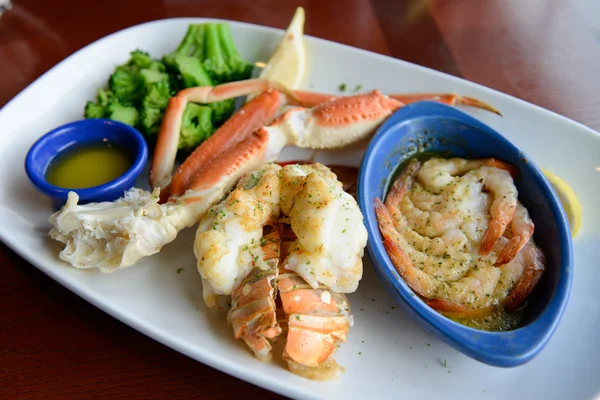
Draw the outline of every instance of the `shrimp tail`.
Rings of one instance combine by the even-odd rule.
[[[507,245],[501,251],[495,264],[497,266],[503,265],[509,262],[526,246],[533,234],[535,229],[535,225],[529,216],[525,207],[518,201],[511,227],[511,230],[514,235]]]
[[[545,269],[545,257],[541,250],[530,242],[527,243],[530,247],[531,254],[526,263],[522,274],[520,278],[516,283],[507,299],[506,308],[513,309],[520,307],[527,298],[532,290],[538,283]]]
[[[479,255],[487,255],[492,249],[496,243],[499,238],[503,235],[506,229],[512,220],[514,213],[514,207],[513,211],[510,215],[510,219],[506,218],[496,218],[491,220],[485,233],[482,240],[479,251]]]
[[[518,178],[519,174],[519,172],[517,168],[513,165],[504,161],[499,160],[495,158],[488,158],[484,160],[484,165],[491,167],[494,167],[500,169],[505,170],[510,173],[511,177],[514,179]]]
[[[509,263],[519,252],[526,245],[530,238],[528,235],[519,235],[513,237],[509,242],[502,250],[499,255],[495,264],[496,266],[500,266]]]
[[[421,165],[417,159],[412,159],[393,184],[385,201],[385,204],[390,211],[397,209],[404,196],[410,189],[415,177],[420,169]]]
[[[412,263],[410,259],[406,254],[395,242],[388,238],[384,238],[383,243],[390,257],[395,268],[400,275],[404,278],[408,271]]]

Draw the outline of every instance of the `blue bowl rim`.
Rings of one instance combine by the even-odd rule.
[[[100,197],[107,194],[125,184],[131,180],[135,180],[145,166],[148,159],[148,146],[143,136],[136,128],[121,122],[103,118],[96,119],[82,119],[64,124],[49,131],[36,140],[27,153],[25,161],[25,167],[27,175],[36,188],[48,196],[55,198],[67,199],[69,192],[76,192],[82,200]],[[135,146],[134,160],[128,170],[118,177],[101,185],[85,188],[67,188],[54,185],[48,182],[43,174],[39,174],[33,166],[35,161],[33,157],[37,150],[47,145],[47,141],[54,137],[62,135],[72,135],[77,131],[93,125],[102,126],[102,129],[119,129],[131,137]],[[75,137],[75,142],[84,143],[87,141]],[[58,149],[50,161],[59,154]],[[43,167],[45,172],[49,163]]]
[[[470,357],[487,364],[500,367],[514,367],[530,361],[543,349],[552,336],[562,317],[570,296],[573,276],[573,261],[572,240],[567,217],[552,186],[536,163],[524,152],[494,129],[473,117],[453,107],[435,101],[420,101],[403,107],[397,111],[382,124],[371,140],[364,155],[359,172],[357,193],[359,204],[365,217],[366,227],[369,233],[368,252],[378,273],[392,283],[393,289],[414,313],[439,335],[443,336],[451,345]],[[525,160],[524,165],[531,169],[536,183],[545,194],[558,229],[561,255],[561,261],[556,287],[544,310],[531,322],[514,330],[499,332],[489,332],[468,327],[453,321],[432,309],[423,302],[397,273],[383,246],[372,205],[374,195],[367,192],[366,176],[370,175],[373,169],[382,167],[387,160],[377,160],[374,156],[381,140],[398,125],[406,123],[412,119],[421,117],[438,117],[444,119],[457,120],[462,123],[480,129],[497,141],[501,142]],[[499,345],[500,351],[488,352],[475,343],[459,341],[458,333],[467,334],[477,334],[479,338],[478,342],[487,340]],[[515,335],[525,336],[531,333],[534,339],[515,348],[511,347],[511,353],[502,351],[503,339],[515,337]]]

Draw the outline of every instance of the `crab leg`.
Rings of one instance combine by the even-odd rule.
[[[212,160],[203,167],[196,178],[190,185],[189,190],[182,196],[177,199],[176,204],[185,206],[177,208],[172,212],[185,215],[184,220],[189,222],[188,227],[197,222],[200,217],[211,205],[216,203],[232,189],[240,178],[251,170],[259,167],[264,162],[266,149],[269,137],[259,130],[253,133],[247,138]]]
[[[340,97],[309,109],[297,107],[288,110],[267,127],[261,128],[271,135],[280,137],[284,140],[286,145],[293,145],[304,148],[321,149],[335,149],[365,139],[375,132],[376,128],[395,111],[402,107],[402,103],[381,94],[377,89],[369,93],[346,97]]]
[[[502,114],[494,107],[484,102],[474,98],[455,94],[431,93],[423,93],[421,94],[395,94],[389,95],[390,97],[402,102],[402,103],[407,104],[425,100],[437,101],[448,105],[455,106],[459,105],[476,107],[496,114],[501,116]]]
[[[321,126],[356,125],[351,127],[355,131],[365,129],[363,121],[378,120],[376,124],[382,121],[380,117],[386,117],[399,108],[408,103],[426,99],[435,100],[452,105],[467,105],[477,107],[498,113],[496,109],[476,99],[450,94],[416,94],[384,96],[377,90],[365,94],[343,97],[322,93],[303,91],[290,91],[277,83],[262,79],[252,79],[211,87],[199,87],[184,89],[171,99],[167,108],[157,143],[150,172],[150,185],[162,189],[161,200],[165,201],[167,197],[177,197],[182,195],[203,165],[231,146],[241,141],[251,133],[273,121],[279,109],[286,104],[301,104],[306,107],[311,107],[311,113]],[[171,173],[175,160],[179,138],[183,113],[188,102],[206,103],[224,100],[265,90],[269,94],[256,97],[250,101],[229,120],[212,136],[192,153],[171,179]],[[298,107],[278,117],[272,125],[286,124],[297,112],[305,112],[306,108]],[[344,134],[348,139],[334,145],[339,147],[355,140],[353,134]],[[331,148],[329,144],[320,144],[317,148]],[[326,142],[326,135],[320,135],[319,142]],[[302,114],[298,114],[295,123],[301,122]],[[304,147],[313,147],[300,142],[294,144]]]
[[[290,98],[294,98],[293,94],[281,85],[261,78],[229,83],[212,87],[208,86],[188,88],[181,91],[169,101],[158,136],[149,176],[150,184],[153,188],[162,188],[161,199],[167,194],[174,192],[178,195],[183,194],[191,178],[208,161],[245,138],[260,127],[271,122],[278,108],[281,104],[281,94],[285,94]],[[199,148],[186,160],[187,164],[183,170],[189,170],[188,175],[179,176],[174,189],[165,190],[171,183],[171,175],[177,152],[183,115],[188,102],[201,103],[208,103],[220,101],[263,91],[269,91],[271,96],[263,96],[247,104],[237,113],[238,118],[232,118],[205,142],[205,148]],[[205,153],[204,157],[198,158],[198,153]],[[273,92],[273,87],[278,92]]]
[[[433,93],[420,93],[416,94],[390,94],[389,97],[399,101],[405,105],[416,102],[426,100],[436,101],[453,106],[461,105],[474,107],[489,111],[496,114],[501,115],[501,113],[494,107],[480,100],[474,98],[455,94]],[[306,107],[313,107],[326,102],[342,97],[324,93],[305,91],[295,91],[294,93],[299,101]]]
[[[179,197],[188,189],[193,180],[205,165],[224,152],[243,141],[260,128],[271,121],[274,117],[281,104],[281,95],[275,91],[265,91],[244,106],[230,118],[211,136],[199,146],[193,152],[176,171],[171,182],[169,194],[172,197]]]

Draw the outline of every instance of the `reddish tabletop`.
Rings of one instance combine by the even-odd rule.
[[[297,1],[257,0],[153,0],[123,1],[13,0],[13,7],[0,17],[0,108],[47,70],[77,50],[106,35],[139,23],[171,17],[211,17],[248,22],[285,29],[297,5],[306,9],[306,34],[385,54],[467,79],[525,100],[600,130],[600,74],[600,3],[596,0],[557,0],[535,1],[511,0],[406,0],[311,0]],[[210,398],[231,399],[241,396],[260,396],[265,399],[278,396],[203,365],[150,339],[109,316],[65,289],[0,243],[0,398],[14,399],[41,398]]]

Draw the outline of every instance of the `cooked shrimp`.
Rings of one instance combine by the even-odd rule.
[[[419,182],[415,182],[411,191],[404,197],[400,207],[400,212],[404,217],[409,227],[420,234],[430,237],[436,237],[444,235],[447,231],[461,229],[465,224],[465,232],[469,230],[472,240],[481,241],[482,234],[487,227],[487,217],[489,206],[489,201],[487,196],[481,194],[482,183],[477,179],[464,178],[451,184],[443,190],[442,194],[434,194],[426,190]]]
[[[415,178],[421,167],[420,162],[416,159],[412,159],[398,177],[391,187],[388,195],[385,200],[385,204],[389,210],[397,210],[404,196],[410,189]]]
[[[506,306],[509,308],[517,308],[522,305],[530,293],[539,281],[545,269],[545,257],[541,250],[530,240],[511,262],[517,261],[522,263],[523,267],[523,271],[520,277],[514,285],[507,299]]]
[[[431,238],[443,236],[447,233],[452,234],[455,230],[460,229],[466,234],[469,240],[480,241],[482,234],[487,227],[488,195],[481,193],[482,184],[479,179],[472,177],[457,179],[444,183],[444,187],[433,192],[428,189],[430,182],[413,181],[419,170],[419,162],[413,159],[393,184],[387,197],[385,203],[394,217],[395,228],[399,230],[406,226],[417,233]],[[425,176],[427,180],[431,172],[426,171]]]
[[[516,169],[496,159],[468,160],[455,158],[447,160],[432,158],[419,167],[418,161],[411,161],[392,186],[384,205],[379,198],[375,198],[375,210],[384,245],[393,265],[407,284],[433,308],[443,313],[472,318],[498,314],[500,307],[518,307],[536,285],[544,270],[543,255],[532,240],[533,225],[526,209],[517,199],[517,191],[511,176],[516,174]]]
[[[407,219],[398,208],[411,188],[413,180],[418,171],[419,162],[413,159],[394,183],[391,188],[385,204],[388,211],[392,214],[394,227],[401,234],[397,239],[401,241],[403,249],[418,268],[443,280],[456,280],[467,271],[471,259],[470,250],[467,246],[468,240],[464,233],[458,229],[447,229],[441,236],[432,238],[421,234],[413,229],[414,222],[411,218],[411,224],[407,224]]]
[[[464,175],[467,172],[482,166],[486,166],[507,171],[512,177],[516,177],[517,171],[515,167],[505,162],[492,158],[477,159],[453,158],[444,158],[434,157],[425,162],[419,172],[419,177],[420,181],[427,185],[427,188],[432,191],[439,191],[453,181],[456,176]]]
[[[473,174],[483,180],[484,187],[492,193],[494,198],[490,208],[490,214],[491,218],[487,229],[483,237],[479,251],[482,256],[488,254],[496,242],[504,233],[508,225],[512,222],[516,208],[517,198],[518,192],[509,172],[493,167],[482,167],[471,171],[467,174]]]
[[[518,201],[514,217],[511,224],[511,232],[513,236],[508,243],[502,250],[496,262],[496,265],[501,265],[510,262],[529,241],[533,235],[535,226],[528,213],[527,209]]]
[[[380,200],[375,198],[375,209],[381,233],[384,239],[385,248],[398,272],[412,289],[425,298],[446,300],[455,303],[480,308],[492,305],[495,301],[491,297],[500,277],[501,271],[489,263],[477,262],[470,269],[467,264],[468,274],[456,281],[446,281],[440,277],[432,275],[417,267],[410,258],[403,250],[403,238],[394,228],[390,213]]]
[[[481,182],[486,191],[490,192],[493,198],[489,212],[491,216],[488,226],[482,239],[479,251],[480,255],[487,255],[496,242],[502,235],[513,219],[515,211],[518,193],[511,175],[516,173],[514,167],[495,159],[481,159],[471,160],[460,158],[443,159],[439,158],[433,158],[424,163],[418,174],[419,181],[428,190],[436,194],[445,194],[449,201],[449,211],[439,216],[435,214],[431,217],[423,212],[420,219],[429,218],[431,227],[437,230],[454,228],[463,218],[457,204],[466,204],[463,197],[473,192],[469,189],[465,189],[460,192],[456,190],[464,187],[456,182],[475,184],[475,180]],[[451,189],[456,189],[448,196],[446,192]],[[430,236],[436,232],[429,232]],[[417,208],[414,212],[420,212]]]

